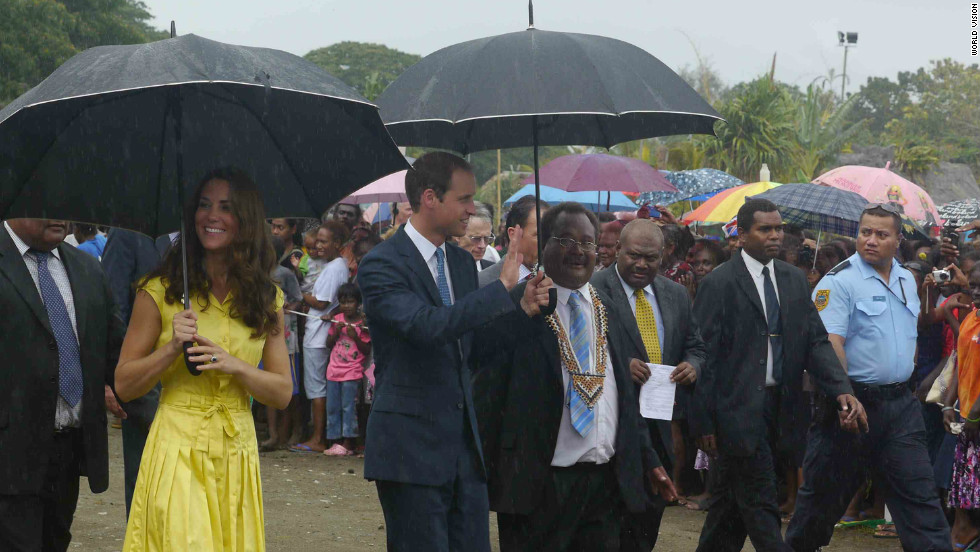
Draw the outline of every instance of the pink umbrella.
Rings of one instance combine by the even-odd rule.
[[[560,157],[553,160],[540,169],[540,181],[543,185],[571,192],[578,191],[616,191],[630,193],[637,193],[659,191],[674,192],[678,191],[661,173],[640,159],[603,154],[579,154]],[[533,183],[535,178],[529,177],[524,183]]]
[[[379,179],[358,190],[343,200],[345,202],[362,204],[367,203],[400,202],[404,202],[408,200],[405,190],[405,177],[408,170],[402,170]]]
[[[933,201],[927,192],[917,185],[890,171],[890,162],[883,168],[877,168],[861,166],[843,166],[827,172],[813,180],[813,183],[855,192],[874,203],[891,203],[901,207],[909,217],[926,224],[937,225],[941,224],[942,220]]]

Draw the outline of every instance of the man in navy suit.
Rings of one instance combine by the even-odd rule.
[[[474,213],[475,175],[465,160],[442,151],[422,155],[406,175],[406,191],[414,214],[395,235],[372,250],[359,265],[358,278],[371,331],[376,365],[375,399],[366,429],[365,478],[375,480],[385,516],[389,551],[490,551],[486,474],[472,399],[471,374],[474,357],[474,330],[502,316],[535,316],[548,301],[549,280],[542,274],[529,281],[524,294],[515,302],[507,292],[517,284],[522,256],[515,250],[507,255],[499,280],[479,290],[473,256],[445,240],[464,235],[468,218]]]

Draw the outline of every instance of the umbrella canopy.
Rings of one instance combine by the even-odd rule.
[[[384,127],[376,107],[348,86],[305,59],[276,50],[228,45],[191,35],[146,44],[94,47],[71,58],[39,85],[0,110],[0,218],[27,217],[57,218],[129,228],[153,236],[180,229],[179,191],[189,195],[209,169],[232,165],[246,171],[260,187],[267,216],[319,218],[326,209],[352,191],[382,176],[408,167]]]
[[[743,181],[723,171],[709,168],[680,171],[662,171],[665,177],[669,181],[677,188],[678,192],[649,192],[641,195],[638,199],[638,203],[650,202],[655,205],[667,205],[683,200],[702,201],[720,191],[745,184]]]
[[[463,153],[488,149],[551,145],[597,145],[607,147],[634,139],[679,134],[713,134],[713,125],[721,116],[678,75],[652,55],[629,43],[600,36],[539,30],[532,27],[527,30],[474,40],[450,46],[428,55],[392,82],[377,100],[385,123],[398,144],[448,149]]]
[[[540,189],[540,199],[546,203],[552,205],[567,201],[580,203],[588,209],[594,211],[634,211],[638,208],[634,202],[620,192],[610,192],[608,196],[608,210],[607,206],[607,193],[599,194],[595,192],[570,192],[542,185]],[[506,208],[522,197],[535,194],[535,184],[527,184],[515,193],[503,203]]]
[[[779,209],[783,222],[815,231],[831,233],[846,236],[856,236],[861,215],[867,202],[865,198],[854,192],[812,184],[786,184],[752,197],[754,199],[766,199],[773,202]]]
[[[385,202],[383,203],[377,203],[373,204],[364,211],[362,218],[367,223],[372,224],[379,223],[391,220],[392,216],[390,203]]]
[[[655,191],[676,192],[677,190],[661,173],[640,159],[604,154],[581,154],[558,157],[540,169],[540,176],[550,187],[570,191],[596,191],[643,192]],[[534,183],[534,178],[529,176],[524,183]]]
[[[941,218],[945,220],[945,226],[952,227],[960,227],[980,218],[980,200],[973,198],[969,198],[963,200],[955,201],[938,206],[937,210]]]
[[[858,193],[870,202],[879,203],[891,203],[901,207],[906,215],[915,220],[931,225],[941,224],[941,219],[933,201],[925,190],[891,171],[889,162],[885,168],[879,168],[859,166],[843,166],[824,173],[813,180],[814,183],[838,188]]]
[[[350,202],[355,203],[372,203],[395,202],[403,202],[408,201],[407,195],[405,191],[405,177],[408,170],[403,170],[383,177],[354,192],[345,199]]]
[[[683,221],[685,224],[693,222],[710,223],[729,223],[744,203],[746,197],[757,195],[780,186],[782,184],[768,181],[748,184],[725,190],[713,196],[691,213],[684,217]]]

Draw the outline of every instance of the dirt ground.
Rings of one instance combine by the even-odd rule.
[[[283,451],[262,454],[261,463],[267,538],[267,548],[270,552],[315,550],[340,552],[385,549],[384,519],[373,484],[363,479],[363,460],[354,458],[328,458],[318,454],[299,454]],[[125,531],[125,513],[120,430],[110,429],[110,489],[105,493],[93,496],[84,480],[73,527],[72,551],[115,552],[121,549]],[[669,508],[664,518],[657,550],[672,551],[694,551],[705,515],[680,508]],[[829,551],[897,551],[901,549],[897,541],[884,541],[872,538],[868,529],[837,529],[832,545],[823,549]],[[496,523],[491,518],[491,533],[496,551]],[[744,550],[755,550],[748,543]]]

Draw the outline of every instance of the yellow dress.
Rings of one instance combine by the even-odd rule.
[[[163,373],[160,403],[145,446],[132,502],[123,550],[127,552],[249,552],[266,550],[259,459],[248,391],[231,376],[219,372],[205,371],[199,376],[190,376],[181,354]],[[261,360],[266,337],[251,338],[252,331],[240,319],[229,316],[231,294],[221,304],[211,294],[209,307],[204,312],[195,300],[191,305],[198,316],[198,332],[241,360],[257,366]],[[160,312],[162,330],[154,348],[160,348],[172,340],[172,317],[183,308],[180,304],[167,304],[164,300],[164,287],[159,279],[152,279],[143,288],[155,300]],[[283,308],[283,293],[277,293],[276,308]]]

